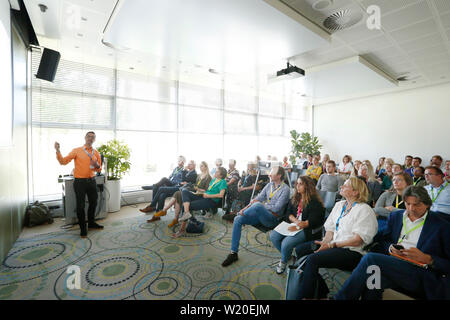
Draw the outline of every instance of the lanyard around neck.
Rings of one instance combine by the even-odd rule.
[[[399,196],[397,193],[396,198],[396,206],[394,207],[399,208],[399,204],[400,205],[404,202],[403,199],[399,202]]]
[[[338,230],[340,221],[341,219],[342,218],[346,216],[356,204],[358,202],[355,202],[347,209],[348,202],[346,202],[337,221],[336,224],[336,231]]]
[[[283,181],[275,190],[274,192],[273,189],[273,185],[275,184],[271,185],[271,191],[269,196],[268,203],[270,203],[270,201],[275,194],[279,191],[281,187],[284,183]]]
[[[208,191],[210,191],[215,185],[221,181],[223,180],[221,179],[217,179],[213,184],[209,186]]]
[[[92,161],[92,158],[94,154],[94,150],[92,147],[92,152],[90,155],[89,153],[85,147],[83,147],[83,148],[85,152],[89,157]]]
[[[424,225],[426,217],[420,224],[408,230],[406,230],[406,223],[405,225],[406,219],[406,215],[404,215],[403,218],[403,225],[402,232],[405,231],[405,233],[399,241],[398,243],[400,243],[406,238],[408,234],[415,230]]]
[[[438,194],[437,194],[435,198],[434,195],[434,190],[433,186],[431,186],[432,202],[434,203],[435,201],[443,190],[448,186],[448,180],[445,185],[442,188],[442,185],[440,186]]]

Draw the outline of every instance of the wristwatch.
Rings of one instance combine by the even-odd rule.
[[[301,229],[300,226],[296,225],[296,229],[299,230]]]

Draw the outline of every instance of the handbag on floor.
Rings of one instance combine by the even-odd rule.
[[[195,219],[196,218],[192,218],[190,219],[189,220],[186,228],[186,232],[189,233],[203,233],[204,226],[204,222],[201,222]]]
[[[300,291],[300,284],[303,279],[304,272],[303,271],[304,266],[309,255],[305,255],[297,260],[295,264],[288,266],[288,274],[286,283],[285,296],[285,300],[301,300]],[[315,287],[314,299],[319,299],[326,298],[329,292],[328,288],[325,282],[322,277],[318,273],[318,280]]]
[[[47,223],[51,224],[53,221],[49,208],[44,204],[38,201],[34,202],[34,203],[27,206],[26,209],[24,221],[24,225],[27,227],[31,227]]]

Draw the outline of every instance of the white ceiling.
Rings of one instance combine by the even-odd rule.
[[[400,88],[420,86],[450,81],[450,0],[330,0],[331,6],[322,10],[312,10],[313,0],[189,0],[172,0],[168,1],[148,0],[121,0],[107,31],[103,34],[117,1],[113,0],[24,0],[41,45],[60,51],[63,59],[141,73],[178,78],[197,76],[208,81],[219,77],[207,71],[211,68],[228,72],[224,75],[238,84],[240,82],[262,88],[269,72],[277,71],[284,59],[289,58],[292,63],[308,71],[322,65],[333,66],[332,62],[360,56],[392,78],[407,76],[412,80],[400,83]],[[363,19],[353,26],[336,32],[326,29],[322,23],[329,15],[344,9],[352,12],[361,11]],[[380,6],[382,16],[382,30],[368,30],[365,24],[367,17],[366,8],[372,4]],[[133,49],[126,51],[114,50],[103,45],[101,41],[104,37],[108,42]],[[323,91],[338,95],[331,81],[315,92]],[[385,90],[376,80],[368,85],[370,92]],[[39,3],[48,5],[47,13],[42,13],[38,7]],[[243,73],[236,72],[241,63],[247,68]],[[380,74],[372,70],[374,79]],[[358,86],[356,81],[347,86]],[[361,95],[367,90],[360,87]],[[332,41],[327,42],[328,33]],[[253,61],[249,66],[245,61]]]

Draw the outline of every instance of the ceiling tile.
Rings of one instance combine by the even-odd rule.
[[[445,12],[450,11],[450,1],[448,0],[431,0],[435,5],[438,11],[438,12],[442,13]]]
[[[387,15],[382,16],[381,23],[382,27],[388,31],[402,28],[407,25],[410,25],[414,23],[432,18],[432,13],[427,3],[423,1],[407,7],[401,10],[393,12]]]
[[[447,13],[440,16],[440,17],[442,24],[444,27],[445,28],[450,28],[450,12]]]
[[[376,5],[380,7],[381,12],[382,16],[393,11],[407,6],[422,0],[362,0],[361,2],[365,8],[366,8],[371,5]]]
[[[448,53],[447,49],[443,44],[439,44],[439,45],[433,47],[429,47],[423,48],[423,49],[408,53],[409,56],[413,59],[417,59],[422,57],[426,57],[430,58],[437,55],[444,54]]]
[[[426,56],[421,56],[423,57],[413,59],[413,62],[417,65],[421,67],[427,67],[433,65],[442,63],[450,60],[450,55],[445,53],[437,55],[435,55],[431,60],[430,58]]]
[[[411,52],[423,49],[424,48],[434,46],[440,44],[444,42],[442,37],[440,33],[435,33],[437,34],[430,35],[423,37],[410,41],[399,44],[400,47],[404,50],[408,52]]]
[[[400,29],[391,32],[391,36],[398,42],[401,43],[413,40],[422,37],[426,35],[437,33],[438,29],[436,23],[433,19],[431,19],[424,21],[420,22],[413,25],[408,25]]]
[[[373,50],[381,49],[393,46],[391,42],[386,36],[382,35],[374,38],[369,39],[350,45],[351,47],[360,53],[367,53]]]
[[[350,43],[354,43],[358,42],[379,36],[383,36],[383,32],[379,30],[369,30],[364,22],[359,24],[349,29],[339,31],[333,34],[333,37],[337,37],[343,41]]]

